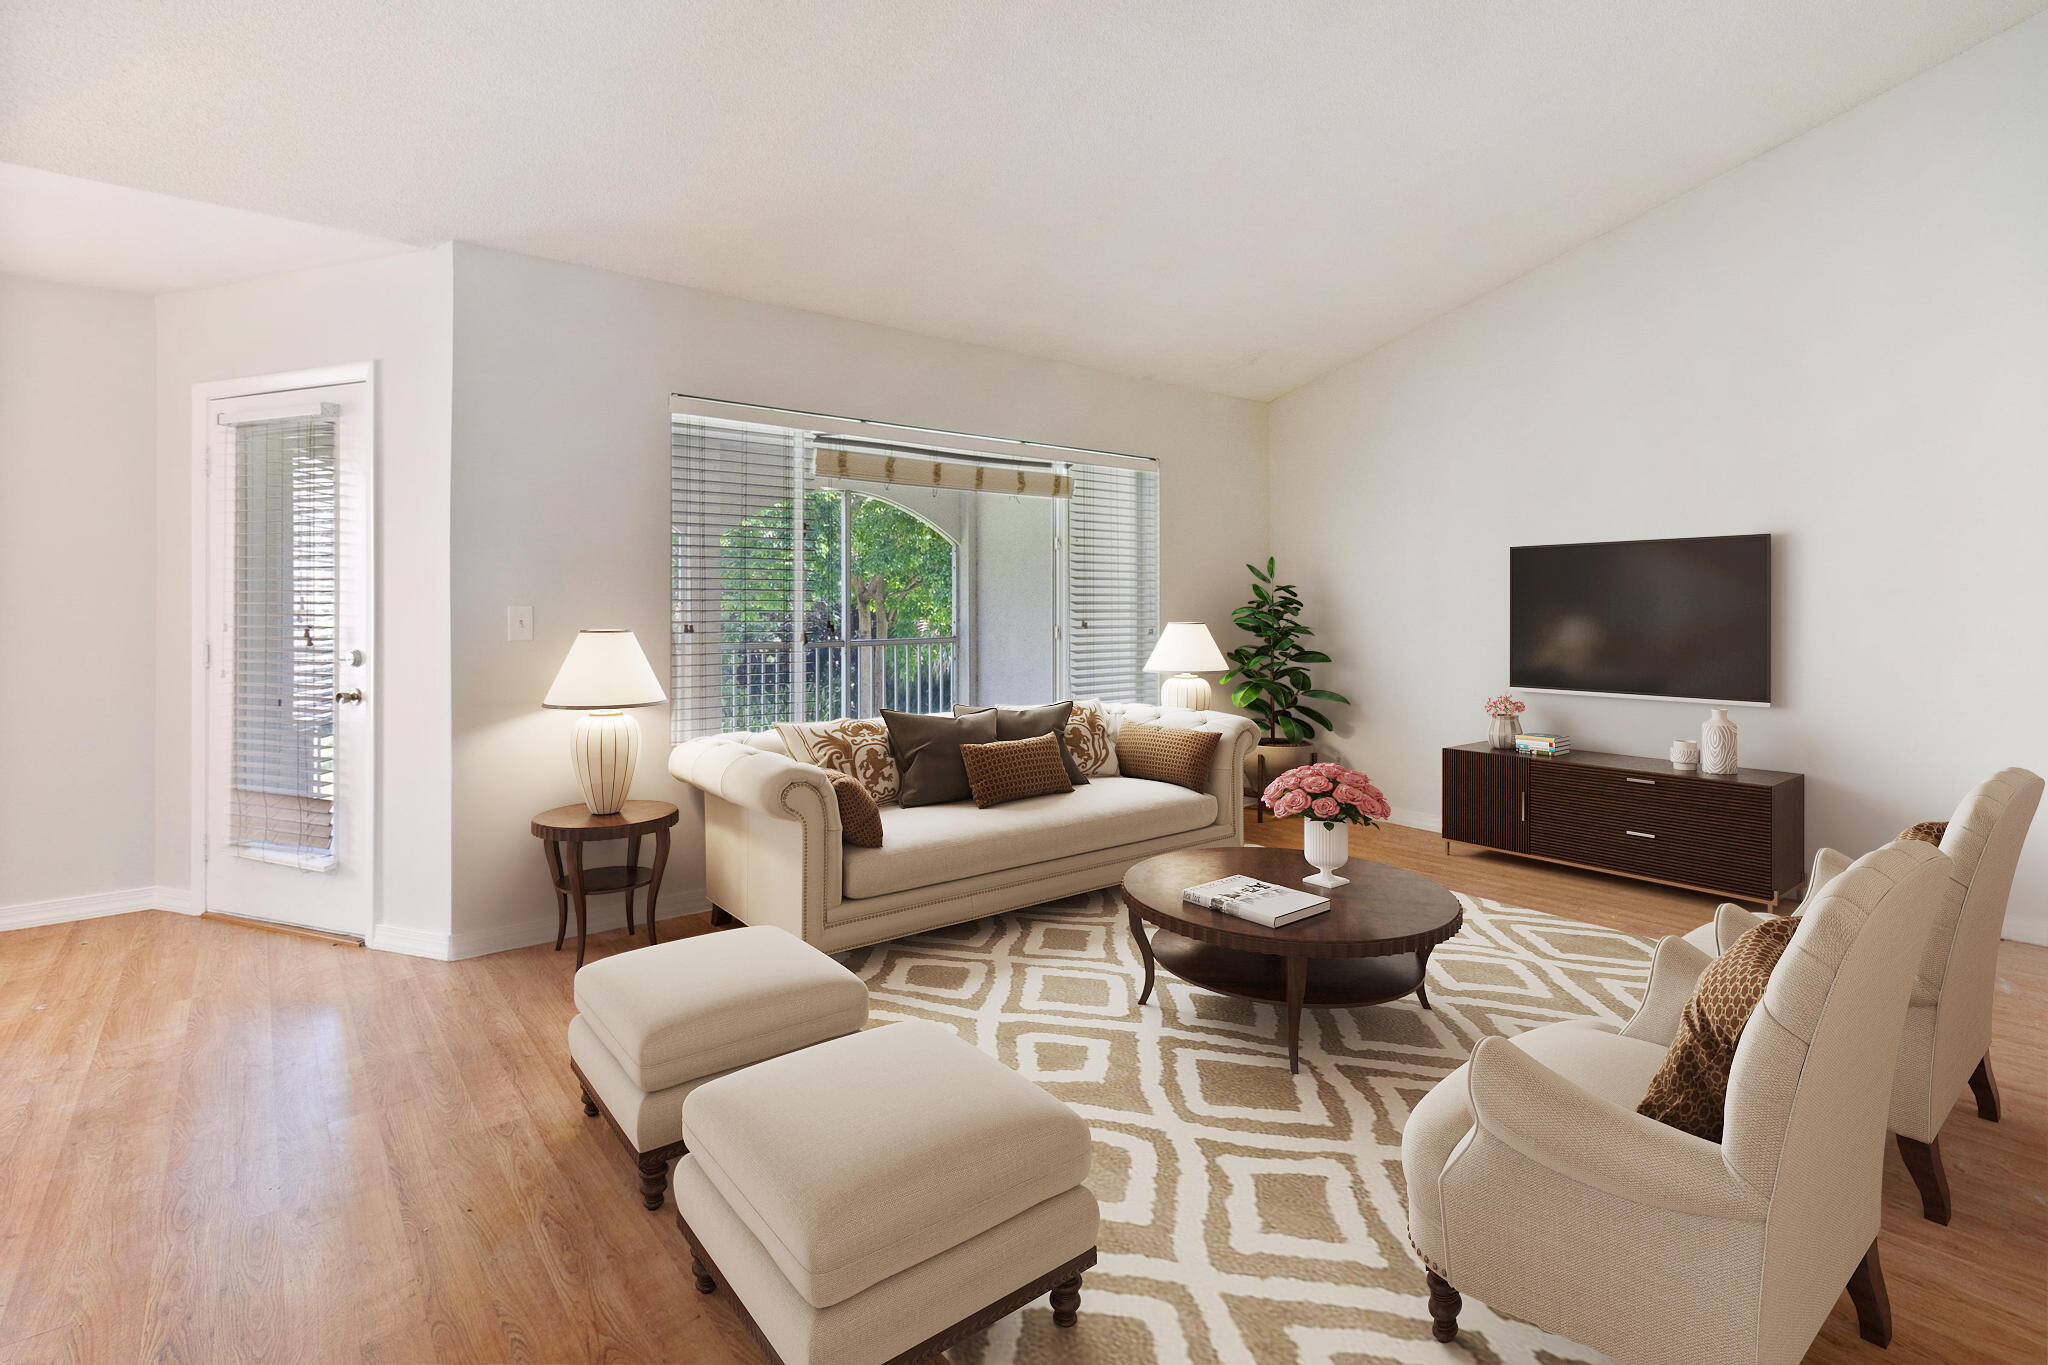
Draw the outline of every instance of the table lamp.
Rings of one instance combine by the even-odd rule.
[[[1211,686],[1208,681],[1195,675],[1200,672],[1222,672],[1229,666],[1206,626],[1198,622],[1169,622],[1163,629],[1142,671],[1153,673],[1172,673],[1161,683],[1161,706],[1173,708],[1208,709],[1211,698]]]
[[[640,750],[641,736],[637,720],[624,714],[626,709],[661,704],[667,700],[632,631],[621,629],[580,630],[543,702],[544,708],[582,710],[571,739],[572,762],[587,805],[593,815],[617,814],[625,803]]]

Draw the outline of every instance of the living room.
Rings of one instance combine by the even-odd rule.
[[[869,1359],[813,1323],[808,1358],[772,1339],[932,1267],[913,1264],[836,1303],[749,1301],[745,1269],[694,1277],[678,1172],[621,1112],[676,1122],[629,1073],[571,1070],[572,1017],[602,1017],[620,965],[674,948],[645,1008],[689,1038],[718,1034],[707,945],[782,933],[822,998],[860,982],[858,1038],[939,1022],[1008,1075],[963,1074],[961,1093],[1019,1078],[1079,1116],[1093,1210],[1092,1265],[982,1322],[1019,1284],[947,1304],[950,1360],[2042,1359],[2048,1348],[2048,855],[2020,816],[2040,772],[2048,467],[2048,23],[2037,0],[1867,6],[1458,10],[678,6],[661,12],[29,5],[0,18],[0,590],[13,647],[0,667],[0,1094],[0,1359]],[[1708,971],[1763,913],[1803,910],[1869,856],[1903,887],[1974,827],[1997,780],[2013,805],[1976,881],[1956,856],[1978,1053],[1940,1076],[1925,1133],[1879,1106],[1854,1142],[1853,1220],[1795,1253],[1718,1242],[1727,1227],[1797,1229],[1692,1183],[1669,1273],[1709,1282],[1791,1255],[1834,1276],[1744,1335],[1643,1285],[1614,1302],[1608,1261],[1660,1257],[1670,1225],[1572,1242],[1573,1209],[1525,1196],[1474,1245],[1414,1212],[1429,1095],[1570,1075],[1568,1057],[1508,1041],[1558,1027],[1642,1046],[1656,960]],[[1738,639],[1698,625],[1674,667],[1760,666],[1761,692],[1546,678],[1517,644],[1542,547],[1656,547],[1709,538],[1748,559]],[[1797,819],[1756,835],[1764,883],[1537,846],[1471,821],[1607,754],[1641,790],[1797,793]],[[335,422],[338,530],[321,548],[361,619],[262,618],[298,683],[252,708],[227,635],[250,624],[248,432]],[[1181,893],[1208,859],[1331,902],[1281,935],[1322,943],[1374,895],[1374,956],[1271,956],[1272,983],[1232,982]],[[853,844],[861,797],[776,727],[876,720],[879,848]],[[1282,584],[1312,632],[1283,733],[1248,683]],[[952,730],[953,795],[904,800],[915,716],[1003,706],[991,731]],[[983,806],[961,750],[1052,738],[1047,792]],[[1668,1145],[1609,1151],[1601,1199],[1651,1187],[1713,1144],[1657,1123]],[[1632,618],[1643,639],[1684,635],[1713,595],[1697,575]],[[1287,771],[1363,794],[1328,821],[1275,814]],[[846,1117],[763,1112],[730,1120],[763,1147]],[[574,737],[625,726],[639,758],[566,761]],[[1950,1007],[1906,973],[1890,1038]],[[667,813],[624,835],[596,777]],[[1697,842],[1750,850],[1712,813],[1665,815]],[[843,1041],[829,1035],[731,1072],[765,1079]],[[1602,582],[1661,583],[1645,560],[1615,559]],[[1572,750],[1531,757],[1495,719]],[[739,521],[774,554],[735,561]]]

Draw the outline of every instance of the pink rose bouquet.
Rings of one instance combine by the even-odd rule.
[[[1517,716],[1526,711],[1526,705],[1509,694],[1501,694],[1486,701],[1484,710],[1489,716],[1497,718]]]
[[[1304,815],[1329,825],[1340,823],[1362,824],[1371,827],[1391,814],[1386,798],[1365,773],[1334,763],[1317,763],[1285,771],[1271,782],[1261,796],[1263,804],[1280,818]]]

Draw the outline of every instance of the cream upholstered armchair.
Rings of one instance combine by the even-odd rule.
[[[1426,1264],[1437,1340],[1455,1338],[1462,1290],[1505,1312],[1636,1365],[1797,1362],[1848,1285],[1865,1339],[1888,1343],[1891,1328],[1876,1247],[1887,1098],[1912,976],[1949,875],[1949,857],[1927,843],[1900,841],[1860,859],[1818,891],[1741,1036],[1730,1077],[1722,1143],[1710,1142],[1635,1113],[1709,956],[1675,936],[1660,941],[1643,1005],[1623,1028],[1583,1019],[1480,1042],[1471,1059],[1419,1102],[1402,1135],[1411,1238]]]
[[[2001,1111],[1989,1054],[1998,945],[2020,851],[2044,790],[2042,778],[2023,768],[2006,768],[1965,795],[1940,838],[1940,846],[1952,859],[1951,882],[1918,966],[1903,1030],[1891,1101],[1890,1124],[1902,1156],[1921,1194],[1924,1216],[1942,1225],[1951,1221],[1951,1199],[1937,1137],[1967,1083],[1974,1092],[1979,1117],[1996,1123]],[[1687,941],[1712,954],[1721,953],[1760,918],[1747,911],[1724,903],[1713,922],[1686,935]],[[1849,863],[1844,855],[1825,848],[1817,854],[1809,886],[1818,887]]]

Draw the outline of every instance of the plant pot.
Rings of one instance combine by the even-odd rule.
[[[1313,751],[1311,744],[1262,740],[1244,762],[1247,788],[1256,795],[1262,794],[1265,786],[1285,771],[1309,764]],[[1260,766],[1262,757],[1264,762],[1264,772],[1262,780]]]
[[[1304,821],[1304,854],[1307,861],[1317,869],[1317,873],[1304,879],[1307,884],[1328,888],[1347,884],[1348,879],[1333,874],[1349,861],[1350,824],[1345,822],[1328,822],[1309,818]]]
[[[1488,737],[1492,748],[1501,750],[1514,749],[1517,737],[1522,733],[1520,721],[1515,715],[1491,716]]]

